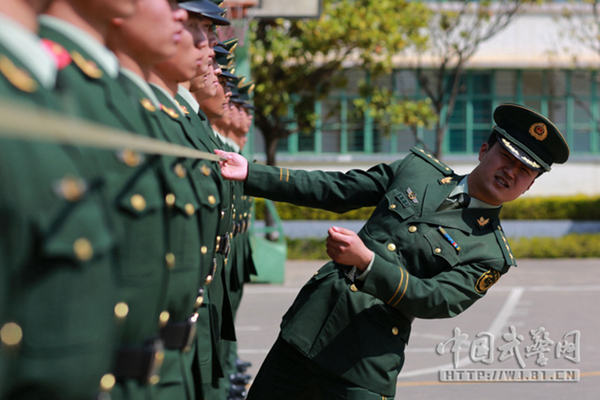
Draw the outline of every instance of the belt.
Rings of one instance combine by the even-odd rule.
[[[184,321],[170,322],[160,330],[160,337],[164,343],[164,348],[171,350],[178,350],[184,352],[189,351],[196,336],[196,322],[198,318],[197,312],[188,319]]]
[[[134,379],[144,383],[154,384],[158,383],[160,370],[164,357],[164,351],[163,342],[159,339],[147,341],[143,346],[137,347],[122,346],[117,352],[117,358],[114,370],[114,374],[117,380],[121,380]]]
[[[225,258],[229,258],[228,257],[230,250],[230,235],[231,234],[227,233],[222,236],[217,236],[215,252],[221,254],[223,254]]]

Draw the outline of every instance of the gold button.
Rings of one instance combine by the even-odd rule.
[[[389,245],[388,243],[387,249],[392,252],[396,250],[396,245],[392,243],[390,243]]]
[[[414,233],[417,232],[418,228],[415,226],[410,226],[408,230],[409,230],[410,233]]]
[[[159,383],[160,381],[160,377],[158,375],[154,375],[149,379],[148,383],[151,385],[155,385]]]
[[[209,203],[212,205],[214,205],[216,202],[216,198],[212,195],[211,194],[208,198]]]
[[[195,213],[195,208],[191,203],[187,203],[185,206],[185,210],[187,214],[191,216],[192,215]]]
[[[208,285],[212,282],[213,278],[212,275],[211,275],[207,276],[207,277],[205,281],[205,284]]]
[[[116,380],[115,376],[109,373],[104,375],[101,379],[100,383],[100,387],[102,391],[107,392],[111,391],[115,385],[116,381]]]
[[[166,265],[169,270],[170,270],[174,268],[175,266],[175,256],[173,253],[169,253],[165,255]]]
[[[202,246],[201,249],[201,254],[206,255],[208,250],[206,246]]]
[[[170,313],[168,311],[164,311],[160,313],[159,317],[159,321],[160,327],[162,327],[166,326],[169,321],[170,317]]]
[[[141,157],[140,154],[134,151],[129,149],[125,149],[120,153],[120,157],[123,162],[128,166],[133,167],[135,167],[139,165],[141,161]]]
[[[88,261],[92,258],[93,254],[93,248],[91,243],[88,239],[84,238],[79,238],[74,242],[73,246],[73,250],[75,255],[77,259],[84,262]]]
[[[350,290],[353,292],[354,292],[358,291],[357,286],[356,288],[355,284],[353,284],[350,286]]]
[[[314,274],[314,276],[317,276],[319,273],[319,271],[316,271]]]
[[[167,194],[166,198],[165,196],[165,201],[168,207],[173,207],[175,203],[176,199],[175,195],[171,193],[169,194]]]
[[[66,200],[70,202],[75,202],[80,200],[83,196],[86,191],[86,185],[83,180],[71,177],[64,177],[55,187],[57,192]]]
[[[115,315],[119,318],[125,318],[128,314],[129,310],[128,306],[125,302],[121,302],[115,305],[114,309]]]
[[[132,196],[130,200],[132,205],[135,210],[139,211],[143,211],[146,207],[147,204],[145,199],[142,195],[138,194],[136,194]]]
[[[198,308],[201,306],[202,306],[203,302],[203,296],[198,296],[195,304],[195,307]]]
[[[397,334],[398,336],[399,331],[397,327],[393,327],[392,330],[392,334],[396,336]]]
[[[13,322],[9,322],[4,325],[0,331],[0,339],[4,345],[8,346],[12,346],[16,345],[20,343],[23,337],[23,333],[21,327],[17,324]]]
[[[437,248],[433,251],[437,254],[439,254],[443,251],[442,250],[441,248]]]
[[[394,204],[393,203],[390,207],[390,209],[396,209],[397,206]]]
[[[181,164],[179,163],[174,166],[174,171],[176,175],[180,178],[185,178],[186,174],[186,172],[185,167]]]
[[[209,176],[211,172],[210,168],[203,164],[200,168],[200,170],[205,176]]]

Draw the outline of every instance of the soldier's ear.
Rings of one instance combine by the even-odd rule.
[[[113,18],[111,21],[111,25],[115,26],[116,27],[121,27],[123,25],[124,21],[124,19],[122,18]]]
[[[486,142],[484,142],[481,146],[479,151],[479,155],[478,160],[481,161],[484,155],[489,151],[490,147],[488,143]]]

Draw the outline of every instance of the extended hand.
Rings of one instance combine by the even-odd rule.
[[[216,154],[226,159],[226,161],[219,161],[222,176],[227,180],[240,181],[245,181],[248,175],[248,162],[245,157],[241,156],[240,154],[222,151],[223,150],[215,150]]]
[[[350,230],[338,227],[331,227],[328,231],[328,236],[326,242],[327,253],[333,261],[346,265],[351,265],[356,266],[359,270],[364,271],[372,260],[373,256],[373,252],[367,248],[363,242],[356,233]]]

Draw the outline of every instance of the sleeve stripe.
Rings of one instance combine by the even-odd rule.
[[[287,176],[286,178],[286,182],[289,182],[289,178],[290,172],[289,174],[289,169],[286,169]]]
[[[403,282],[404,278],[404,270],[400,267],[399,266],[401,274],[401,278],[397,289],[393,296],[392,297],[387,303],[388,305],[391,303],[398,293]]]
[[[407,277],[405,286],[404,290],[402,294],[398,300],[393,306],[393,307],[397,306],[400,301],[401,301],[405,294],[407,290],[409,277],[408,272],[406,277]]]
[[[280,182],[282,180],[283,174],[283,170],[284,169],[280,168]]]

